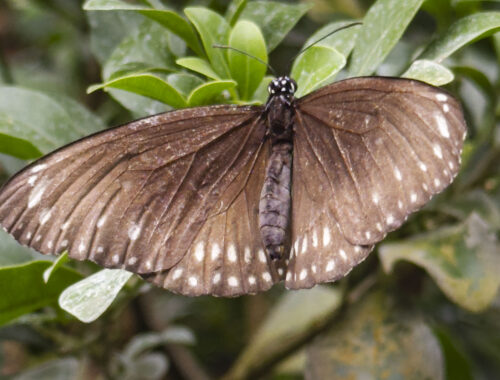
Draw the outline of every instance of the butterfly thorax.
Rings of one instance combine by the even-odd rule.
[[[291,182],[294,110],[293,105],[293,95],[296,88],[295,82],[286,76],[272,80],[268,88],[270,96],[266,104],[266,112],[267,130],[271,145],[271,154],[268,162],[259,205],[259,226],[264,247],[272,259],[280,259],[285,251],[286,240],[290,224],[291,192]]]

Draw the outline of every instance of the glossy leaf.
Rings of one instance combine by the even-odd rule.
[[[46,285],[43,280],[43,272],[53,264],[49,261],[33,261],[25,264],[0,268],[0,289],[2,289],[2,297],[0,297],[0,326],[24,314],[32,312],[46,306],[58,303],[57,299],[62,290],[81,279],[81,275],[73,270],[65,267],[60,267],[54,274]]]
[[[415,60],[412,64],[408,70],[401,76],[403,77],[423,81],[432,85],[437,86],[442,86],[449,83],[453,81],[454,77],[453,73],[449,69],[442,65],[438,63],[432,61],[426,60]]]
[[[121,289],[132,275],[132,273],[123,270],[115,269],[117,270],[104,269],[76,283],[64,290],[59,297],[59,306],[83,322],[88,323],[92,322],[102,315],[111,304]]]
[[[34,259],[43,256],[32,249],[21,245],[2,229],[0,229],[0,267],[15,265],[34,260]]]
[[[57,258],[52,264],[52,265],[43,272],[43,279],[46,284],[50,279],[53,273],[65,263],[68,261],[68,256],[67,252],[64,252],[64,253],[57,257]]]
[[[370,8],[364,18],[362,27],[359,31],[350,66],[349,71],[352,76],[360,76],[372,74],[400,39],[404,31],[422,4],[423,0],[410,0],[406,1],[392,0],[377,0]]]
[[[488,307],[493,301],[500,285],[500,256],[498,256],[500,245],[490,227],[476,214],[472,214],[464,223],[457,226],[445,228],[401,243],[390,243],[382,244],[379,248],[379,254],[385,271],[390,272],[398,260],[404,260],[409,261],[424,268],[448,297],[463,308],[474,312],[478,312]]]
[[[107,82],[89,87],[88,93],[91,93],[97,90],[107,88],[115,88],[135,93],[164,103],[176,108],[181,108],[186,106],[186,102],[184,98],[174,87],[164,80],[152,74],[139,74],[135,75],[131,75],[114,79]]]
[[[248,1],[246,0],[233,0],[229,6],[226,12],[225,17],[231,27],[234,26],[241,14],[241,13],[247,5]]]
[[[440,62],[467,44],[488,36],[500,31],[500,12],[483,12],[467,16],[457,21],[441,36],[431,44],[419,58]]]
[[[62,99],[38,91],[12,86],[2,86],[0,90],[0,148],[4,148],[3,152],[21,158],[37,158],[41,153],[45,154],[65,144],[102,129],[104,126],[101,120],[74,101],[68,98]]]
[[[306,12],[310,9],[311,5],[305,4],[287,4],[282,2],[264,1],[253,1],[248,3],[241,15],[239,19],[252,21],[260,27],[265,39],[268,52],[272,51],[283,39],[299,20],[303,17]]]
[[[102,76],[104,82],[109,81],[112,77],[116,77],[115,73],[123,72],[129,69],[131,64],[137,65],[141,63],[146,67],[153,67],[157,69],[161,69],[165,72],[172,72],[177,71],[177,67],[174,62],[175,58],[166,47],[169,45],[169,34],[163,27],[152,21],[146,20],[117,46],[104,65]],[[162,112],[170,109],[166,104],[140,95],[116,89],[109,89],[109,93],[119,102],[125,107],[133,112],[135,116],[139,117]]]
[[[222,92],[234,89],[236,86],[236,82],[231,80],[221,81],[217,81],[207,82],[202,84],[194,89],[191,93],[188,98],[187,103],[190,107],[212,104],[216,98],[220,96]]]
[[[269,95],[268,89],[269,83],[273,80],[273,76],[265,76],[259,84],[259,85],[254,93],[253,100],[255,102],[257,102],[257,104],[264,104],[266,101]]]
[[[310,380],[334,379],[338,380],[361,379],[391,379],[420,380],[425,379],[444,380],[444,364],[439,344],[428,326],[414,314],[401,312],[394,308],[393,301],[381,293],[374,293],[367,296],[357,304],[350,308],[341,321],[335,324],[309,347],[307,353],[306,378]]]
[[[218,80],[220,79],[219,75],[215,72],[207,61],[201,58],[195,57],[187,57],[185,58],[181,58],[176,61],[177,64],[190,70],[196,72],[205,76],[211,79]]]
[[[320,43],[308,49],[295,60],[291,74],[297,83],[296,97],[301,97],[324,85],[332,82],[336,74],[345,66],[346,60],[345,56],[338,52],[335,48],[324,46]]]
[[[124,1],[116,0],[109,1],[107,0],[87,0],[84,5],[84,9],[89,11],[122,10],[133,10],[157,22],[164,27],[184,40],[189,47],[195,52],[200,55],[203,55],[202,50],[195,33],[188,21],[186,20],[176,13],[172,11],[164,9],[153,9],[143,6],[131,4]]]
[[[225,50],[212,47],[215,44],[227,45],[229,37],[230,29],[229,25],[223,17],[211,10],[199,7],[194,7],[190,8],[186,8],[184,12],[195,27],[202,41],[204,49],[213,68],[222,79],[230,79],[230,74],[225,55]]]
[[[341,298],[340,293],[334,289],[323,286],[316,286],[315,288],[286,293],[271,311],[231,371],[229,378],[241,378],[243,374],[248,375],[254,367],[261,366],[262,362],[274,357],[275,353],[280,351],[284,345],[289,347],[291,343],[300,341],[310,332],[321,327],[330,317],[340,304]]]
[[[354,22],[354,21],[338,21],[328,24],[321,28],[308,38],[302,47],[304,48],[313,44],[321,39],[320,44],[323,46],[327,46],[333,48],[346,57],[350,54],[355,45],[356,41],[361,25],[355,25],[346,29],[338,31],[323,39],[322,38],[340,28]]]
[[[250,100],[252,96],[266,72],[267,68],[264,64],[253,58],[232,50],[228,50],[228,56],[229,68],[233,79],[238,83],[238,91],[241,99],[246,100]],[[229,39],[229,46],[233,47],[242,51],[267,63],[268,59],[265,42],[259,28],[255,23],[247,21],[239,21],[232,30]]]

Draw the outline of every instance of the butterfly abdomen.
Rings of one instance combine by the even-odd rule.
[[[264,247],[272,259],[279,259],[283,255],[285,247],[285,241],[289,225],[291,202],[291,176],[292,154],[292,144],[289,142],[281,142],[272,146],[272,152],[267,165],[265,179],[261,194],[259,206],[259,225]]]

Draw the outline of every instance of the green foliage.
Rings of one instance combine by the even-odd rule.
[[[486,1],[415,1],[377,0],[346,6],[345,0],[332,0],[328,11],[312,2],[287,2],[234,0],[227,7],[212,1],[210,7],[186,7],[193,2],[98,0],[76,1],[43,1],[19,2],[9,0],[6,10],[14,25],[9,32],[10,50],[0,50],[0,164],[4,169],[3,180],[14,168],[79,138],[115,124],[169,109],[219,103],[264,104],[270,79],[265,64],[233,50],[217,48],[214,44],[231,46],[252,55],[285,73],[290,66],[300,97],[339,78],[375,74],[402,76],[446,87],[462,100],[469,127],[461,173],[453,185],[379,247],[375,254],[338,285],[287,293],[279,287],[266,294],[232,300],[204,298],[193,300],[154,290],[125,271],[97,270],[93,264],[72,262],[63,255],[55,262],[40,261],[40,254],[19,245],[0,230],[0,325],[0,344],[9,336],[29,336],[22,345],[45,352],[36,365],[23,373],[20,378],[71,378],[86,371],[98,371],[102,377],[159,379],[169,375],[172,362],[180,374],[184,362],[197,370],[230,379],[252,378],[264,373],[269,379],[307,375],[309,379],[368,377],[376,378],[491,379],[500,371],[499,243],[500,221],[500,149],[498,128],[500,117],[500,14]],[[294,53],[321,39],[291,62],[282,62],[282,52]],[[6,373],[2,363],[16,363],[0,345],[0,374]],[[323,38],[328,33],[355,20],[364,23]],[[356,9],[352,20],[335,13],[333,9]],[[88,52],[89,47],[100,66],[99,75]],[[26,361],[9,373],[23,371]]]

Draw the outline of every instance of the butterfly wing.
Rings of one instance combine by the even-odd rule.
[[[445,188],[453,179],[458,171],[466,127],[460,106],[454,98],[445,92],[421,82],[406,79],[369,77],[350,79],[329,85],[297,101],[293,164],[293,205],[292,240],[294,248],[286,283],[287,287],[300,287],[302,283],[311,285],[317,282],[332,281],[344,275],[368,254],[374,244],[383,239],[387,233],[399,227],[410,213],[422,207],[432,196]]]
[[[279,262],[272,262],[264,251],[258,225],[258,208],[260,193],[264,180],[266,163],[269,156],[269,144],[267,141],[258,153],[243,169],[214,209],[186,254],[178,264],[168,270],[145,276],[145,279],[180,294],[191,295],[211,294],[217,296],[236,296],[244,294],[251,294],[266,290],[283,278],[285,264],[283,260]]]
[[[142,274],[164,271],[175,266],[194,248],[195,258],[200,258],[200,245],[205,237],[211,234],[211,242],[217,242],[222,251],[230,249],[224,243],[228,233],[216,228],[221,224],[213,222],[221,215],[235,219],[240,209],[235,200],[249,181],[259,182],[259,179],[249,178],[254,164],[262,165],[265,125],[261,118],[262,107],[237,107],[228,105],[179,110],[142,119],[83,139],[42,158],[13,177],[0,191],[0,224],[20,242],[46,254],[58,254],[67,249],[70,257],[81,260],[88,259],[106,267],[121,268]],[[250,211],[240,220],[231,221],[240,229],[233,238],[236,249],[258,254],[261,244],[254,237],[259,235],[251,228],[242,229],[241,225],[249,223]]]

